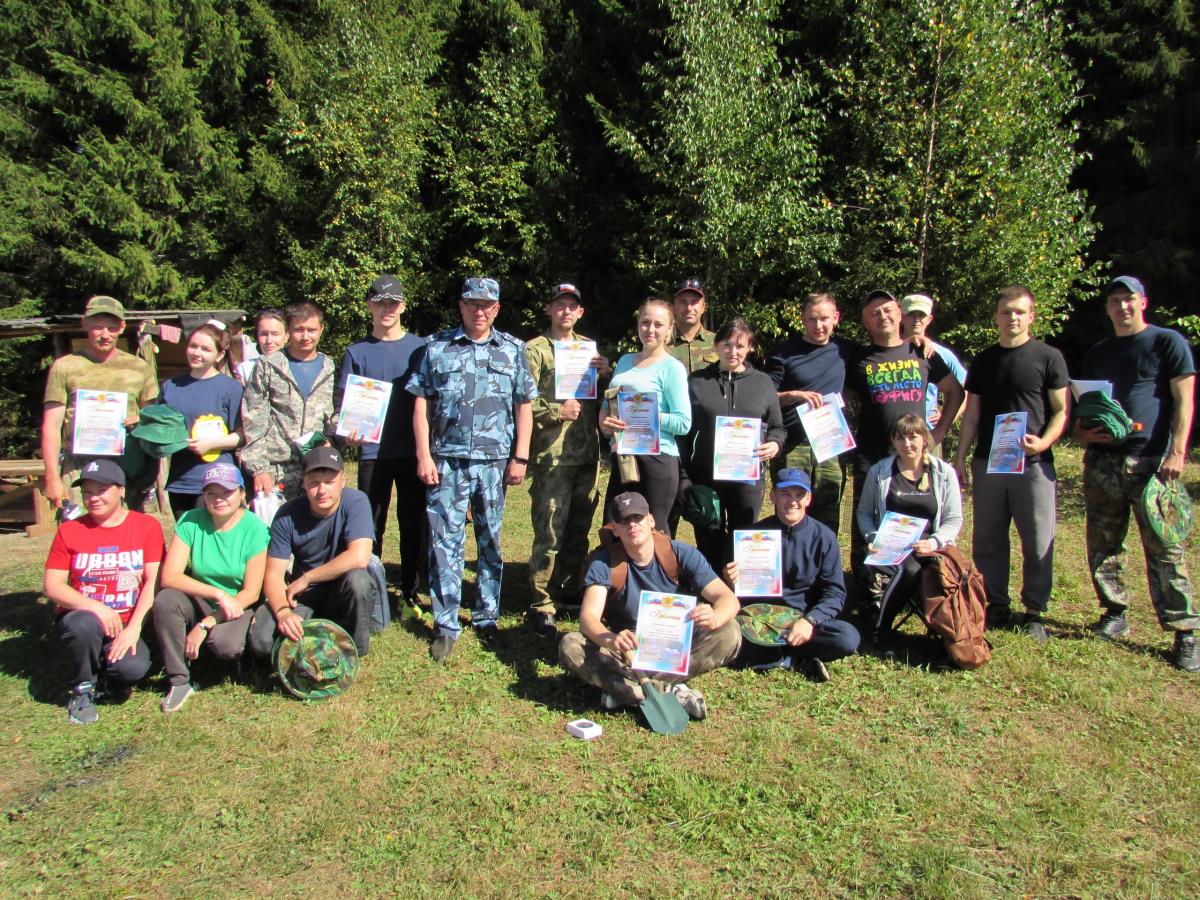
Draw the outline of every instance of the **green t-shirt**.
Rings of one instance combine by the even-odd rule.
[[[266,550],[270,539],[269,529],[258,516],[245,509],[233,528],[225,532],[215,532],[211,516],[206,509],[199,508],[187,511],[176,524],[175,536],[190,548],[190,573],[196,580],[217,587],[231,596],[240,591],[249,559]]]

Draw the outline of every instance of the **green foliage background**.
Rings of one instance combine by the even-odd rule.
[[[768,340],[794,326],[797,300],[816,288],[841,293],[852,325],[856,298],[869,286],[933,292],[942,333],[968,354],[986,342],[991,295],[1006,282],[1025,281],[1038,293],[1043,332],[1056,333],[1114,265],[1138,271],[1184,326],[1194,317],[1196,120],[1195,26],[1190,2],[1139,0],[1134,4],[919,0],[819,0],[801,7],[776,0],[140,0],[8,0],[0,27],[0,307],[20,315],[76,312],[91,293],[110,292],[134,307],[258,307],[314,298],[329,315],[327,349],[335,355],[367,328],[361,293],[379,271],[397,271],[408,286],[411,327],[424,332],[451,322],[453,290],[464,274],[489,273],[502,281],[502,326],[526,336],[538,327],[546,285],[570,278],[583,288],[591,333],[614,342],[629,333],[635,304],[685,273],[709,279],[714,321],[735,310],[752,318]],[[39,366],[44,352],[11,348],[0,359],[5,372]],[[1070,321],[1081,337],[1096,327],[1093,310]]]

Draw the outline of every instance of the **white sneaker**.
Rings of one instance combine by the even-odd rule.
[[[670,692],[678,698],[680,704],[693,720],[703,720],[706,716],[706,704],[703,696],[698,690],[691,688],[685,683],[676,683],[670,686]]]

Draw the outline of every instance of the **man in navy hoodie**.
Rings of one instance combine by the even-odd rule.
[[[859,646],[861,636],[853,625],[837,618],[843,609],[846,599],[841,557],[835,534],[827,526],[806,515],[812,494],[809,476],[802,469],[781,469],[776,475],[771,495],[776,514],[755,523],[753,530],[781,530],[782,537],[783,604],[801,612],[802,616],[787,634],[786,644],[777,648],[760,646],[744,640],[737,664],[755,669],[798,668],[815,681],[828,681],[829,675],[825,663],[853,654]],[[737,563],[729,563],[722,572],[728,584],[735,584],[738,578]]]

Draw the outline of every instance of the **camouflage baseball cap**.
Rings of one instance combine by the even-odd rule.
[[[461,299],[468,300],[476,300],[496,302],[500,302],[500,289],[498,283],[495,279],[487,277],[469,277],[464,280],[461,293]]]
[[[1143,492],[1141,500],[1145,517],[1155,534],[1168,546],[1180,545],[1188,537],[1192,524],[1192,501],[1181,479],[1162,480],[1156,475],[1150,478]]]
[[[300,699],[309,700],[322,700],[342,694],[351,686],[359,667],[359,659],[356,645],[351,635],[336,623],[329,620],[312,618],[304,621],[302,640],[294,641],[281,636],[276,642],[273,651],[275,669],[287,691]]]
[[[764,603],[755,603],[743,607],[737,616],[737,623],[744,638],[754,644],[769,647],[777,647],[786,644],[786,635],[792,626],[804,616],[800,611],[786,606]]]
[[[122,321],[126,319],[126,312],[122,303],[113,297],[105,295],[94,295],[86,302],[84,313],[85,317],[104,314],[111,315]]]

